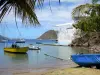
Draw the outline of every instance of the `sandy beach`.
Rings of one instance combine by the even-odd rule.
[[[99,69],[91,68],[83,68],[85,67],[80,68],[74,67],[76,65],[73,65],[73,67],[69,67],[69,66],[65,68],[66,67],[61,68],[63,67],[59,68],[61,67],[57,68],[49,68],[35,69],[25,69],[21,70],[23,69],[19,70],[21,69],[17,70],[14,70],[8,69],[4,71],[2,71],[4,70],[0,71],[0,75],[100,75],[100,70]]]
[[[51,67],[53,66],[49,67],[51,66],[46,67],[36,68],[28,68],[30,67],[26,68],[21,68],[23,67],[19,68],[0,68],[0,75],[100,75],[100,70],[98,69],[92,68],[76,67],[79,65],[77,65],[70,60],[70,61],[67,62],[67,64],[61,63],[64,65],[58,65]]]
[[[100,75],[100,70],[91,68],[65,68],[67,69],[62,69],[50,72],[43,74],[44,75]]]
[[[74,64],[70,59],[69,61],[62,63],[59,65],[54,65],[50,66],[52,65],[38,68],[24,67],[14,67],[16,68],[12,67],[14,68],[0,68],[0,75],[42,75],[53,72],[59,70],[65,69],[66,68],[75,67],[78,65]]]

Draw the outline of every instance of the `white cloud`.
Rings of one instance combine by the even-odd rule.
[[[64,22],[64,23],[68,22],[72,22],[73,20],[72,19],[72,15],[71,14],[73,9],[77,6],[81,5],[82,4],[88,3],[92,0],[61,0],[61,2],[66,2],[66,6],[62,4],[60,5],[59,5],[55,6],[57,5],[53,6],[51,5],[52,12],[51,13],[50,6],[45,6],[42,10],[42,11],[38,9],[37,9],[36,13],[40,21],[47,22],[48,24],[48,22],[52,24],[50,25],[53,25],[58,22],[59,23],[60,22]],[[49,0],[53,2],[54,1],[59,1],[57,0]],[[73,5],[69,3],[68,4],[67,2],[71,2],[73,3]],[[45,0],[45,2],[48,2],[48,0]]]
[[[38,9],[36,11],[37,16],[40,22],[46,22],[52,25],[58,22],[58,23],[61,22],[67,22],[72,21],[72,17],[71,13],[73,9],[74,8],[79,5],[82,4],[86,3],[84,2],[89,2],[89,0],[61,0],[61,2],[71,2],[75,4],[71,5],[67,3],[66,5],[60,4],[62,5],[59,5],[55,6],[57,5],[53,6],[51,6],[52,12],[51,12],[50,8],[51,7],[46,5],[42,10]],[[15,22],[15,17],[13,13],[13,10],[9,15],[4,18],[4,21],[9,22]],[[21,19],[17,18],[17,21],[20,22],[21,22]],[[60,1],[58,0],[51,0],[52,2],[56,1]],[[48,0],[45,0],[45,2],[48,2]]]
[[[79,3],[87,3],[92,1],[90,0],[60,0],[62,2],[66,2]],[[52,2],[54,1],[59,2],[59,0],[51,0],[49,1]],[[48,2],[49,0],[44,0],[44,2]]]

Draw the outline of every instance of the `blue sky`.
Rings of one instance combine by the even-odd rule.
[[[44,0],[44,4],[42,8],[43,9],[38,9],[37,7],[36,12],[36,14],[41,24],[41,26],[35,27],[25,27],[21,22],[20,18],[17,18],[18,26],[19,30],[21,34],[21,36],[20,36],[18,31],[16,27],[14,18],[13,11],[8,15],[6,15],[6,16],[1,24],[0,30],[0,34],[6,36],[10,38],[16,38],[20,37],[21,38],[34,39],[38,37],[45,32],[52,29],[55,25],[67,23],[72,23],[73,21],[71,15],[71,13],[73,9],[74,8],[79,5],[87,3],[88,3],[92,0],[61,0],[61,4],[59,6],[58,0],[50,0],[50,7],[49,4],[49,0]],[[51,6],[51,11],[50,9]]]

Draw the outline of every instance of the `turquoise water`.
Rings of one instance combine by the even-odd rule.
[[[42,49],[38,51],[34,50],[30,50],[25,54],[17,54],[5,52],[4,51],[3,49],[5,45],[4,43],[0,43],[0,68],[40,68],[44,67],[42,68],[49,67],[58,66],[63,64],[63,62],[66,63],[67,61],[68,59],[69,61],[70,55],[78,53],[88,53],[88,51],[83,49],[77,48],[73,48],[66,46],[67,47],[63,46],[53,46],[45,45],[35,44],[34,41],[29,41],[25,43],[25,46],[29,46],[27,45],[32,44],[37,45]],[[56,59],[59,58],[60,58],[64,60],[65,61],[63,61],[59,59]],[[46,54],[50,56],[48,56],[44,55]],[[56,58],[54,58],[55,56]]]

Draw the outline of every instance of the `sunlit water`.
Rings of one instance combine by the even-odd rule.
[[[5,45],[4,43],[0,43],[0,68],[42,68],[49,67],[58,66],[62,64],[63,62],[67,62],[68,59],[69,61],[70,55],[78,53],[88,53],[88,51],[86,50],[81,49],[77,48],[73,48],[66,46],[67,47],[61,46],[55,46],[43,45],[37,44],[40,48],[41,46],[41,50],[35,51],[37,50],[30,50],[25,54],[17,54],[5,52],[4,51],[3,49]],[[37,45],[33,42],[35,41],[28,41],[30,42],[26,42],[25,45],[25,46],[29,46],[27,45],[32,44]],[[64,60],[65,61],[59,60],[61,59],[56,59],[59,58],[60,58]],[[51,56],[46,56],[45,54],[49,55]],[[47,43],[47,41],[44,42]],[[50,40],[49,43],[51,43]],[[56,57],[56,58],[52,58],[55,57]]]

